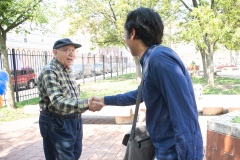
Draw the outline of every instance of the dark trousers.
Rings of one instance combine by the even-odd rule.
[[[68,118],[54,117],[49,115],[42,112],[40,113],[39,122],[40,131],[42,138],[43,136],[43,146],[46,160],[77,160],[80,158],[82,150],[82,139],[83,135],[82,130],[82,121],[81,117],[79,118]]]

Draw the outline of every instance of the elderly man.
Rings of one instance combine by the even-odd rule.
[[[40,110],[40,114],[39,121],[40,131],[43,138],[43,144],[45,156],[47,160],[79,160],[82,150],[82,139],[83,135],[82,128],[82,121],[81,114],[85,111],[89,109],[88,100],[80,100],[80,91],[71,73],[70,67],[74,60],[76,52],[76,48],[81,47],[81,44],[73,43],[69,38],[65,38],[59,40],[54,43],[53,47],[53,51],[54,57],[41,71],[38,78],[38,86],[40,101],[39,100]]]

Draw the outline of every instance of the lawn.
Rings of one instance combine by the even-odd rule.
[[[80,86],[81,90],[81,99],[86,99],[92,96],[102,96],[115,94],[122,93],[136,89],[139,83],[140,82],[135,79],[135,75],[136,74],[132,73],[131,74],[119,75],[121,76],[109,78],[105,80],[101,80],[95,83],[88,83]],[[238,79],[232,79],[226,78],[216,77],[215,82],[216,86],[212,87],[208,87],[205,82],[205,78],[192,78],[193,85],[194,84],[202,84],[203,86],[203,94],[226,94],[230,95],[232,94],[237,95],[235,94],[240,94],[240,80]],[[7,121],[11,121],[19,119],[32,117],[38,115],[34,115],[24,114],[23,109],[25,105],[33,104],[37,104],[39,99],[35,98],[30,100],[24,101],[17,103],[18,108],[13,110],[9,110],[5,107],[0,108],[0,122]]]

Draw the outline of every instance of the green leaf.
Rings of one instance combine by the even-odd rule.
[[[239,123],[240,125],[240,116],[236,116],[238,117],[234,117],[231,122],[234,123]]]

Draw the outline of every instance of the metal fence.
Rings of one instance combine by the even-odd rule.
[[[53,54],[51,50],[24,49],[7,48],[8,58],[8,62],[11,72],[9,79],[12,83],[14,87],[15,97],[16,102],[17,102],[33,98],[38,97],[38,91],[36,86],[37,84],[37,77],[41,70],[43,66],[49,63],[53,57]],[[77,79],[77,83],[83,84],[89,82],[96,81],[100,79],[104,79],[108,77],[116,76],[135,71],[135,63],[133,58],[130,58],[121,54],[117,56],[106,55],[102,54],[103,55],[87,54],[81,54],[77,51],[75,59],[74,64],[80,66],[81,75],[79,79]],[[35,74],[34,83],[36,85],[32,86],[29,82],[25,83],[27,80],[28,82],[29,74],[26,72],[35,72],[31,74]],[[4,69],[3,62],[3,58],[0,52],[0,69]],[[3,96],[4,102],[3,106],[6,104],[6,100],[5,95]],[[91,74],[87,75],[86,73],[90,70]],[[101,72],[97,72],[100,68]],[[19,73],[22,76],[18,76]]]

